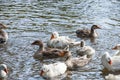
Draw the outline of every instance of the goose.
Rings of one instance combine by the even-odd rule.
[[[67,50],[63,50],[54,48],[49,48],[45,49],[45,48],[42,41],[40,40],[36,40],[30,45],[38,45],[39,47],[39,48],[35,53],[33,56],[35,59],[43,60],[44,59],[49,59],[62,57],[60,58],[65,57],[66,57],[72,54],[68,51]]]
[[[81,43],[77,42],[73,39],[72,39],[67,36],[59,36],[58,31],[57,33],[56,31],[52,33],[50,40],[48,40],[47,45],[47,46],[53,48],[58,48],[62,49],[66,47],[67,45],[72,46],[74,46],[79,44]]]
[[[7,27],[1,23],[0,24],[0,45],[5,44],[6,44],[6,43],[8,39],[8,34],[4,31],[2,30],[4,29],[8,28]]]
[[[40,76],[42,76],[42,77],[47,79],[56,77],[63,74],[67,71],[67,65],[63,62],[55,62],[57,63],[53,63],[46,65],[48,64],[43,64],[42,68],[41,66]]]
[[[81,56],[87,55],[87,59],[88,58],[92,57],[93,54],[95,54],[95,50],[90,46],[86,46],[85,43],[85,41],[83,39],[80,44],[80,47],[77,48],[76,53]]]
[[[86,56],[80,57],[76,57],[68,56],[65,62],[68,68],[68,69],[72,70],[70,69],[74,69],[85,66],[86,65],[90,62],[91,58],[87,58]]]
[[[102,56],[101,61],[103,66],[109,71],[116,72],[114,71],[119,71],[120,69],[120,56],[115,56],[111,57],[108,52],[105,52]]]
[[[117,53],[116,51],[115,56],[120,56],[120,44],[117,44],[116,46],[111,49],[113,50],[117,50]]]
[[[0,80],[5,80],[7,78],[8,70],[6,65],[4,64],[0,64]]]
[[[93,38],[98,37],[98,35],[96,31],[94,30],[97,29],[102,29],[97,25],[92,25],[91,30],[85,29],[81,30],[83,29],[80,29],[76,30],[76,33],[77,37],[82,38]]]
[[[108,74],[110,75],[105,76],[105,79],[108,80],[120,80],[120,75]]]

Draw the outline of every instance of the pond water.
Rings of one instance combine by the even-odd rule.
[[[32,46],[31,47],[31,43],[35,40],[41,39],[45,44],[48,39],[50,39],[51,32],[56,31],[57,31],[62,35],[68,36],[77,40],[78,41],[82,40],[81,39],[76,37],[75,31],[78,29],[87,28],[89,28],[94,24],[100,25],[102,29],[96,31],[99,33],[99,37],[96,39],[95,43],[91,43],[90,40],[86,40],[86,44],[92,46],[96,51],[96,53],[94,57],[91,62],[87,65],[85,67],[86,70],[81,71],[81,69],[77,71],[71,71],[71,73],[68,78],[67,76],[64,80],[104,80],[104,76],[101,71],[103,67],[102,68],[101,61],[101,55],[106,51],[110,52],[111,55],[113,55],[115,51],[111,50],[112,47],[119,43],[120,43],[120,0],[0,0],[0,23],[4,24],[8,27],[5,31],[9,33],[9,38],[8,43],[4,46],[0,47],[0,63],[4,63],[8,65],[10,69],[10,72],[8,76],[8,80],[44,80],[43,78],[39,76],[39,71],[41,67],[41,63],[40,62],[35,60],[33,57],[34,52],[36,51],[38,47]]]

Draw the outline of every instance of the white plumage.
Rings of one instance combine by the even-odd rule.
[[[120,70],[120,56],[115,56],[111,57],[108,52],[105,52],[102,56],[101,60],[104,67],[108,69],[110,71],[116,71]]]
[[[92,47],[88,46],[85,45],[85,41],[82,40],[79,47],[77,48],[76,53],[81,56],[85,56],[85,54],[88,58],[92,57],[92,56],[95,52],[95,51]]]
[[[4,64],[0,64],[0,80],[5,80],[3,79],[7,78],[8,70],[6,65]]]
[[[55,48],[59,48],[64,49],[67,45],[72,46],[80,44],[80,42],[76,42],[75,40],[70,38],[67,36],[59,36],[58,32],[53,32],[51,36],[51,38],[52,39],[48,40],[47,45],[49,47]]]
[[[47,65],[44,64],[41,69],[40,74],[42,77],[47,78],[51,78],[64,74],[66,72],[67,68],[66,64],[62,62],[59,62],[55,63]]]
[[[105,76],[105,79],[108,80],[120,80],[120,75],[108,74],[110,75]]]

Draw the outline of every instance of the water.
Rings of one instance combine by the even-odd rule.
[[[104,76],[101,71],[102,67],[100,59],[103,52],[107,51],[111,53],[112,56],[115,52],[110,49],[115,45],[118,44],[120,39],[120,1],[118,0],[43,0],[0,0],[0,22],[6,25],[7,25],[8,29],[5,30],[9,33],[9,38],[8,42],[5,46],[0,48],[0,62],[8,65],[10,69],[10,74],[9,72],[8,80],[43,80],[43,78],[39,76],[39,71],[41,66],[40,62],[33,59],[33,55],[34,53],[37,49],[37,47],[33,46],[31,46],[31,43],[35,40],[41,39],[42,40],[46,43],[46,42],[50,37],[51,32],[53,31],[57,31],[62,35],[66,35],[79,41],[82,39],[76,37],[75,33],[76,29],[89,28],[94,24],[101,25],[102,29],[96,31],[99,33],[99,37],[97,38],[95,43],[92,43],[88,40],[86,40],[86,44],[92,46],[96,51],[95,58],[94,56],[93,60],[84,68],[88,70],[79,71],[81,70],[76,71],[72,71],[70,75],[64,79],[69,80],[104,80]]]

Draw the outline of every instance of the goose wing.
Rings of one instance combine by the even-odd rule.
[[[90,30],[86,29],[80,30],[80,29],[76,31],[77,37],[88,37],[90,33]]]
[[[120,57],[119,56],[116,56],[112,57],[112,62],[113,60],[112,65],[113,69],[116,70],[120,70]]]

